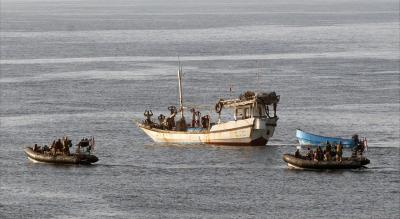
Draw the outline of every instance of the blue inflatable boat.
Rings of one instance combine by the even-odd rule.
[[[317,135],[305,132],[297,128],[296,132],[296,136],[301,146],[310,146],[314,147],[321,146],[325,146],[328,141],[331,145],[335,145],[340,143],[342,144],[344,148],[352,148],[356,146],[354,139],[350,138],[350,139],[335,137],[329,137]]]

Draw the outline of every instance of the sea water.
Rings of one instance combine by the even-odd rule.
[[[400,214],[399,133],[400,124],[399,45],[399,4],[395,0],[349,1],[242,0],[232,1],[161,1],[99,0],[75,1],[3,0],[1,4],[0,151],[0,218],[180,218],[277,218],[297,217],[370,218],[398,218]],[[234,98],[246,90],[275,91],[281,96],[278,108],[278,125],[267,147],[228,147],[194,144],[155,144],[135,124],[142,120],[144,110],[151,108],[155,115],[166,114],[168,106],[178,104],[177,73],[179,60],[183,67],[184,103],[189,108],[193,107],[217,120],[213,107],[219,98]],[[290,171],[281,158],[284,153],[293,152],[298,144],[295,135],[296,128],[322,135],[349,137],[355,133],[368,138],[369,149],[365,155],[372,161],[366,169],[331,171]],[[67,134],[75,143],[84,136],[96,136],[96,153],[100,161],[92,166],[59,166],[30,163],[23,152],[24,147],[34,144],[47,144]]]

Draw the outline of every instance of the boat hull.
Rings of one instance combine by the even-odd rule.
[[[283,156],[283,160],[288,163],[288,167],[290,168],[301,169],[350,169],[359,168],[366,165],[370,163],[370,160],[364,157],[350,158],[345,158],[341,161],[319,161],[307,160],[299,158],[297,158],[294,156],[290,154],[286,154]]]
[[[296,129],[296,136],[301,146],[309,146],[316,147],[321,145],[325,145],[328,141],[331,144],[337,144],[341,143],[342,144],[344,148],[353,148],[355,145],[353,140],[351,139],[338,138],[334,137],[329,137],[317,135],[309,133],[303,131],[298,129],[297,131]]]
[[[24,151],[28,157],[29,160],[36,162],[48,163],[59,164],[89,164],[94,163],[98,161],[98,159],[96,156],[92,155],[80,154],[82,155],[69,155],[71,156],[63,155],[57,155],[53,156],[51,155],[47,155],[40,153],[35,152],[31,147],[27,147]]]
[[[220,145],[243,146],[262,146],[266,145],[269,139],[273,135],[278,117],[270,118],[258,119],[252,118],[224,123],[215,125],[208,131],[179,131],[163,130],[140,125],[139,126],[146,134],[156,142],[181,143],[199,143]]]

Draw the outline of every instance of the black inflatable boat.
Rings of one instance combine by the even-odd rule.
[[[41,162],[59,164],[89,164],[94,163],[98,161],[98,159],[96,156],[87,154],[72,154],[68,155],[58,154],[55,155],[49,154],[42,152],[35,152],[32,147],[28,147],[24,149],[24,150],[28,157],[28,158],[34,162]]]
[[[309,160],[301,158],[298,158],[293,155],[289,154],[284,154],[283,156],[283,160],[288,163],[288,167],[290,168],[301,169],[350,169],[359,168],[366,165],[370,163],[370,160],[364,157],[355,157],[345,158],[344,157],[342,161],[319,161]]]

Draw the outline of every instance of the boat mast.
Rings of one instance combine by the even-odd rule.
[[[180,110],[181,118],[185,117],[184,116],[183,109],[183,99],[182,82],[182,68],[180,64],[180,60],[179,62],[178,77],[179,93]]]

